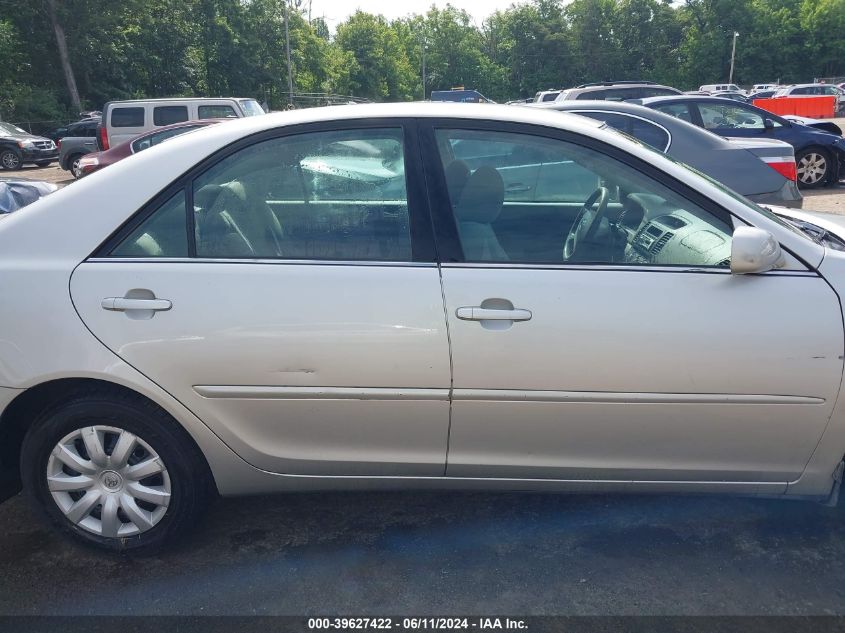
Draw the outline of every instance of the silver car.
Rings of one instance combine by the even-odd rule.
[[[838,396],[843,375],[845,256],[722,186],[594,120],[510,106],[422,103],[324,108],[242,119],[176,138],[75,183],[0,222],[0,458],[55,527],[80,539],[112,550],[152,548],[188,532],[212,496],[288,491],[377,488],[488,488],[560,491],[709,492],[836,500],[845,452],[845,401]]]

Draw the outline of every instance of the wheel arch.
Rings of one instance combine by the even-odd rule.
[[[69,171],[73,162],[76,158],[80,158],[86,155],[86,153],[81,151],[73,151],[64,156],[64,158],[60,160],[60,165],[63,170]]]
[[[88,394],[121,396],[143,402],[164,412],[172,422],[174,427],[196,448],[204,463],[214,487],[214,492],[217,493],[217,486],[213,471],[204,452],[194,437],[174,415],[149,397],[127,386],[99,378],[59,378],[46,381],[28,388],[14,398],[0,415],[0,466],[6,479],[14,485],[20,486],[20,456],[23,439],[33,419],[48,409],[58,406],[75,398]]]

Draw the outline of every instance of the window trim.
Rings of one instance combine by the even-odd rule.
[[[342,260],[317,259],[307,260],[284,258],[196,258],[196,240],[193,207],[193,186],[196,179],[230,156],[257,143],[306,134],[378,129],[400,129],[403,139],[410,239],[411,243],[411,259],[407,262],[392,262],[377,260],[359,260],[363,264],[373,265],[405,263],[410,264],[438,262],[425,178],[416,118],[386,117],[317,122],[273,128],[240,138],[212,153],[193,166],[157,193],[107,237],[85,260],[122,261],[122,258],[111,257],[110,252],[159,209],[161,205],[177,193],[179,189],[184,189],[186,197],[186,223],[189,227],[188,248],[190,260],[197,262],[222,260],[243,263],[265,261],[327,263],[341,263]],[[144,261],[162,261],[163,258],[149,258]]]
[[[729,225],[734,226],[734,214],[686,184],[645,161],[603,141],[571,131],[530,124],[498,121],[483,121],[466,119],[429,118],[420,121],[421,144],[424,152],[423,159],[429,191],[431,213],[441,264],[447,266],[451,264],[487,266],[502,268],[548,268],[558,264],[514,262],[472,262],[465,259],[445,179],[445,174],[435,136],[437,130],[460,130],[523,134],[571,143],[606,155],[652,179]],[[670,271],[711,270],[707,267],[669,265],[660,267]],[[653,269],[656,265],[619,264],[620,268]],[[586,263],[578,265],[589,269],[608,268],[608,263]],[[574,265],[563,264],[568,268]]]

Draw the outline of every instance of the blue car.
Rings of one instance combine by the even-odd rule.
[[[762,137],[778,139],[791,144],[795,150],[799,187],[814,188],[838,183],[840,177],[845,176],[845,140],[842,136],[785,119],[749,104],[713,97],[680,95],[664,97],[653,97],[635,101],[643,105],[687,121],[722,136],[747,138]]]

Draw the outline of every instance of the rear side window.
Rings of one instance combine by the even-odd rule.
[[[188,257],[188,239],[187,235],[185,193],[181,190],[165,202],[110,253],[112,257],[144,258],[153,257]]]
[[[188,120],[188,111],[187,106],[156,106],[153,112],[153,121],[155,126],[164,126],[186,121]]]
[[[610,126],[633,137],[642,142],[662,152],[666,151],[670,142],[669,134],[662,128],[647,121],[620,113],[600,112],[577,112],[577,113],[606,123]]]
[[[605,100],[606,96],[606,90],[598,90],[596,91],[590,91],[582,93],[576,97],[577,100]]]
[[[664,105],[655,107],[656,110],[660,111],[679,119],[689,122],[693,122],[692,116],[689,105],[685,103],[674,103],[672,104]]]
[[[227,105],[200,105],[198,109],[198,119],[219,118],[224,118],[237,117],[236,113],[232,107]]]
[[[310,133],[259,142],[226,157],[194,180],[194,201],[197,256],[215,258],[267,258],[366,261],[410,261],[412,254],[401,129],[369,129]]]
[[[118,107],[111,110],[111,127],[144,127],[144,107]]]
[[[656,96],[666,96],[675,95],[678,93],[673,90],[665,88],[650,87],[646,87],[642,89],[641,88],[642,98],[646,98]]]

